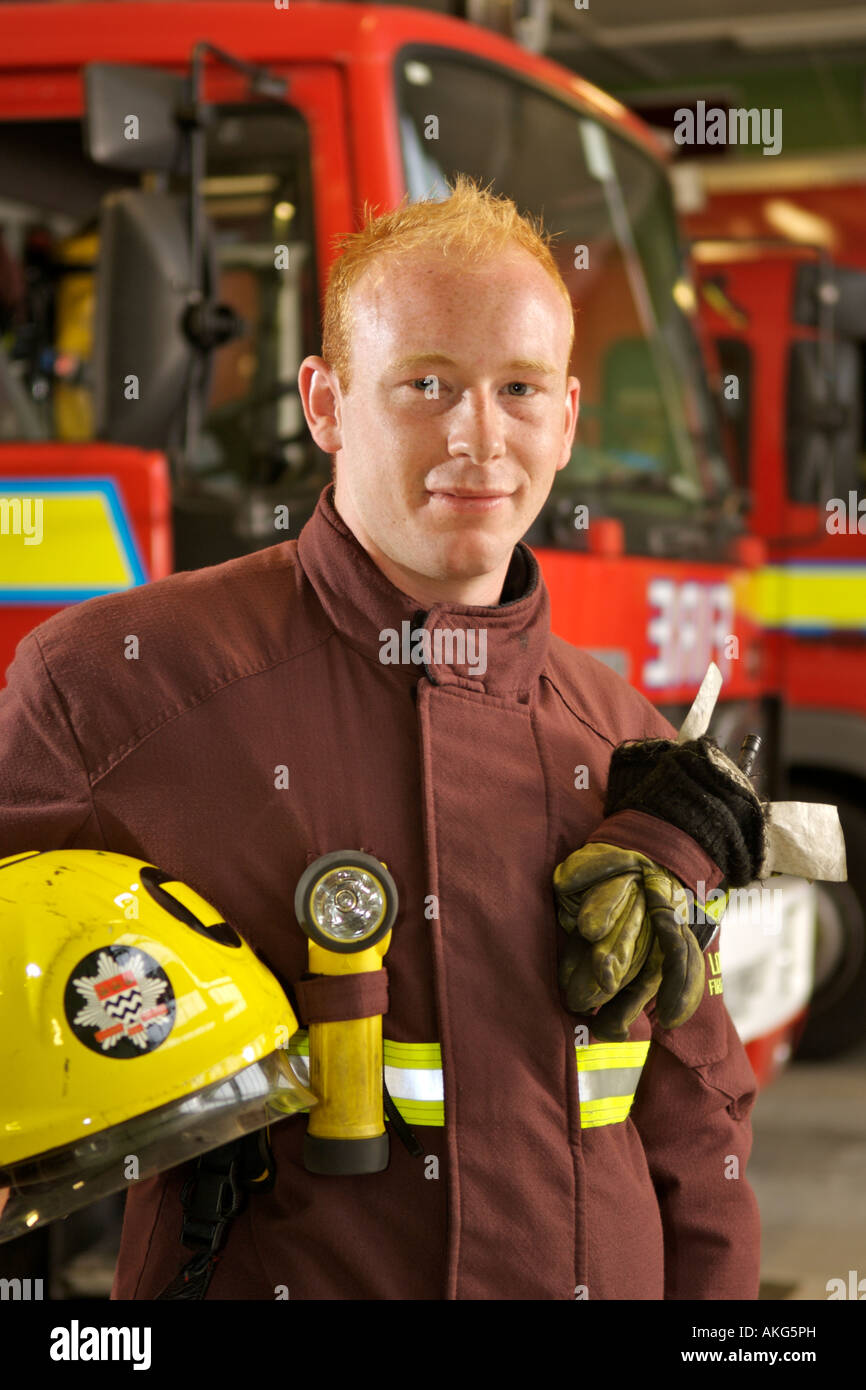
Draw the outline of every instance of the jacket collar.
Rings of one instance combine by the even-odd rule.
[[[424,610],[416,600],[397,589],[376,565],[335,509],[332,483],[322,490],[314,513],[301,532],[298,542],[299,560],[328,617],[346,644],[367,658],[390,667],[413,686],[424,673],[433,684],[458,686],[487,694],[529,696],[546,662],[550,625],[550,599],[537,560],[524,542],[516,544],[503,591],[504,602],[489,607],[440,602]]]

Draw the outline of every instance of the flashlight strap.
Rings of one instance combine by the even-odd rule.
[[[391,1096],[383,1076],[383,1103],[385,1112],[395,1132],[411,1155],[416,1158],[422,1156],[424,1151],[416,1136],[401,1114]]]
[[[387,969],[383,968],[358,974],[337,976],[306,976],[295,984],[294,991],[298,1014],[304,1027],[312,1023],[344,1022],[349,1020],[387,1014],[389,1007],[389,998]],[[385,1112],[395,1132],[411,1155],[417,1157],[424,1152],[414,1133],[402,1116],[389,1093],[383,1077],[383,1103]]]
[[[335,1023],[387,1014],[389,1007],[388,975],[386,967],[374,970],[344,975],[307,975],[295,983],[294,991],[302,1024],[306,1027],[313,1023]]]

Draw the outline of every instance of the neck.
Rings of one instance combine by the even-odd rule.
[[[358,535],[359,540],[378,567],[394,586],[426,608],[438,603],[450,603],[470,606],[489,607],[499,605],[508,567],[508,563],[494,575],[484,575],[469,579],[451,580],[447,579],[439,581],[405,568],[384,555],[373,542],[367,543]]]

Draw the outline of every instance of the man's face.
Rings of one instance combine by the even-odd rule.
[[[469,603],[497,603],[514,545],[534,521],[549,494],[556,471],[568,462],[577,418],[578,381],[566,378],[570,329],[569,310],[545,271],[528,252],[518,248],[480,268],[447,261],[439,254],[385,258],[363,276],[354,289],[350,390],[344,393],[322,359],[307,359],[300,378],[308,422],[320,446],[337,454],[336,508],[394,584],[422,599],[448,598]]]

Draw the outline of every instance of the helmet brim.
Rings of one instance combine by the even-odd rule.
[[[70,1144],[0,1168],[0,1244],[7,1241],[213,1149],[317,1104],[315,1095],[298,1079],[284,1050],[279,1049],[231,1076],[158,1108]]]

